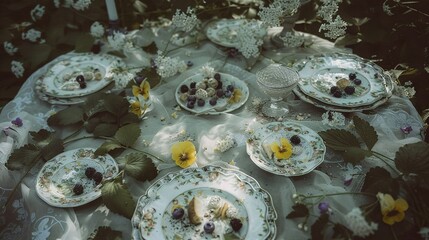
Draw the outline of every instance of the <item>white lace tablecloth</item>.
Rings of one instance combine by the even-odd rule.
[[[185,79],[207,63],[217,66],[221,66],[226,55],[224,51],[207,41],[203,41],[199,47],[189,46],[170,52],[170,56],[194,62],[187,72],[163,80],[162,84],[153,88],[151,92],[154,99],[155,107],[141,123],[142,134],[135,147],[156,154],[162,159],[170,160],[170,149],[172,144],[180,140],[192,139],[198,149],[197,162],[198,166],[222,162],[227,163],[234,162],[239,169],[255,178],[272,196],[275,208],[278,214],[276,239],[309,239],[309,231],[304,231],[297,228],[299,221],[286,219],[286,215],[292,210],[294,193],[310,194],[341,192],[360,189],[363,178],[356,178],[349,187],[344,185],[344,179],[351,174],[364,172],[370,167],[384,164],[374,159],[364,161],[360,166],[352,166],[343,162],[338,156],[328,151],[325,162],[315,170],[304,176],[291,178],[273,175],[258,168],[250,159],[246,152],[246,130],[256,124],[270,121],[254,110],[253,105],[255,99],[267,99],[255,82],[255,73],[273,61],[286,64],[312,54],[340,51],[347,53],[347,49],[338,49],[332,43],[316,37],[307,35],[312,43],[309,47],[292,49],[288,48],[265,50],[251,69],[245,70],[248,64],[241,58],[229,59],[221,71],[234,75],[246,82],[250,90],[249,99],[243,107],[230,113],[213,116],[197,116],[176,108],[177,104],[174,95],[176,87]],[[109,226],[114,230],[121,231],[124,239],[130,239],[131,225],[130,220],[111,212],[97,200],[83,206],[74,208],[59,208],[51,207],[38,198],[35,189],[35,178],[42,165],[41,163],[29,172],[15,194],[11,205],[0,217],[0,239],[86,239],[100,226]],[[374,149],[390,157],[404,144],[419,141],[422,123],[419,115],[408,99],[393,96],[387,103],[367,114],[355,113],[365,119],[377,130],[380,139]],[[0,122],[7,124],[17,117],[24,119],[23,137],[29,131],[36,131],[41,128],[47,128],[46,119],[54,112],[64,107],[51,105],[38,99],[34,90],[35,80],[53,64],[74,54],[70,53],[59,57],[32,74],[22,87],[15,99],[5,106],[0,115]],[[292,113],[289,120],[297,120],[296,116],[300,116],[300,122],[316,131],[325,130],[331,127],[321,123],[321,116],[325,111],[299,100],[291,99]],[[23,173],[6,170],[3,160],[0,164],[0,202],[2,206]],[[344,195],[328,198],[334,213],[333,218],[340,221],[346,213],[363,201],[359,198]],[[126,180],[136,201],[150,185],[150,182],[138,182],[128,177]],[[214,151],[216,141],[228,135],[237,143],[233,148],[223,153]],[[149,63],[148,55],[137,50],[129,53],[125,61],[134,65],[139,61],[143,66]],[[98,147],[101,142],[94,140],[82,140],[67,146],[67,150],[83,147]],[[166,165],[157,178],[179,169],[173,165]],[[412,126],[413,131],[406,135],[399,128],[407,125]],[[161,32],[156,40],[159,46],[166,34]],[[171,117],[174,112],[177,118]],[[8,142],[2,138],[2,142]]]

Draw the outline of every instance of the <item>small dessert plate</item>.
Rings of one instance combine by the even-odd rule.
[[[108,179],[117,175],[119,170],[116,161],[110,155],[94,156],[95,149],[89,148],[80,148],[61,153],[52,159],[46,162],[38,174],[36,181],[36,191],[39,197],[48,204],[55,207],[75,207],[83,205],[92,201],[101,196],[101,184],[96,184],[94,180],[88,178],[85,174],[85,170],[90,167],[101,173],[104,179]],[[77,184],[83,185],[83,193],[78,195],[73,192],[73,188]]]

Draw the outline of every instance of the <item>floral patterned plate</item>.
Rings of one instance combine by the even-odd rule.
[[[353,107],[344,107],[332,105],[330,105],[326,103],[313,98],[304,94],[298,87],[293,90],[296,95],[302,100],[315,106],[318,107],[322,108],[326,110],[342,112],[357,112],[367,110],[371,110],[376,108],[382,105],[387,102],[392,94],[392,93],[394,86],[393,82],[390,77],[386,77],[386,87],[388,94],[389,95],[385,97],[378,100],[371,104]]]
[[[381,99],[389,96],[385,83],[387,81],[382,68],[370,61],[364,59],[352,54],[335,53],[326,54],[311,56],[299,62],[295,65],[302,79],[298,84],[301,91],[308,96],[330,105],[345,107],[354,107],[368,105],[372,104]],[[339,91],[342,92],[341,96],[335,96],[330,91],[332,86],[339,86],[344,89],[346,85],[354,87],[355,90],[353,94],[348,94],[344,91]],[[349,74],[355,73],[357,79],[361,80],[361,84],[357,84],[349,80]],[[342,81],[343,84],[338,84]]]
[[[247,142],[247,152],[253,162],[262,169],[271,173],[290,177],[303,175],[310,172],[323,162],[326,150],[323,140],[318,134],[309,128],[300,124],[292,122],[272,122],[266,124],[261,127],[257,128]],[[280,142],[280,138],[285,138],[289,140],[295,135],[299,136],[300,144],[292,144],[292,156],[288,159],[279,161],[268,155],[267,147],[269,150],[269,145],[275,142]]]
[[[228,236],[238,239],[244,239],[249,237],[261,239],[274,239],[276,234],[276,227],[275,222],[277,215],[272,202],[271,196],[251,177],[237,170],[233,170],[215,166],[207,166],[202,168],[190,168],[169,174],[156,181],[138,201],[136,209],[132,218],[132,236],[133,240],[148,239],[224,239]],[[201,224],[195,225],[190,223],[188,207],[194,197],[199,199],[201,214]],[[211,219],[216,227],[211,235],[203,230],[205,223]],[[237,232],[229,225],[232,218],[240,219],[243,225]],[[184,208],[184,216],[179,219],[172,219],[172,211],[179,207]],[[220,212],[216,209],[223,209],[225,205],[229,206],[223,211],[224,215],[220,217],[215,215]]]
[[[91,167],[102,174],[104,180],[116,176],[119,170],[115,160],[110,155],[98,156],[94,155],[95,149],[89,148],[81,148],[61,153],[52,159],[47,161],[39,173],[36,180],[36,192],[41,199],[50,205],[56,207],[74,207],[83,205],[96,199],[101,196],[100,184],[96,185],[94,180],[87,178],[85,174],[86,168]],[[83,186],[83,193],[79,195],[74,194],[73,189],[76,183]]]
[[[213,42],[219,45],[227,47],[238,47],[239,42],[238,37],[238,29],[244,24],[250,20],[244,19],[224,19],[216,21],[209,24],[206,30],[206,34],[209,39]],[[252,25],[253,25],[258,37],[261,39],[267,34],[266,30],[262,27],[260,22],[256,21],[251,21]]]
[[[112,68],[116,62],[121,62],[121,58],[106,54],[98,54],[86,53],[84,54],[80,54],[61,61],[53,65],[46,73],[44,78],[39,80],[36,84],[44,94],[59,98],[68,98],[79,97],[91,94],[100,90],[109,84],[112,80],[113,73]],[[81,84],[75,79],[79,75],[84,76],[86,86],[81,88]]]
[[[227,92],[228,85],[233,86],[233,93],[229,96],[217,97],[216,91],[220,90],[209,86],[211,84],[206,82],[201,72],[184,80],[176,89],[175,95],[177,103],[183,108],[195,114],[204,114],[215,115],[221,113],[225,113],[233,111],[245,104],[249,96],[249,90],[247,84],[236,77],[225,73],[220,73],[223,92]],[[188,106],[190,91],[182,93],[181,89],[183,85],[187,86],[190,90],[192,82],[195,82],[197,91],[193,94],[196,98],[193,107]],[[203,92],[204,98],[199,95],[199,85],[203,83],[206,87]],[[204,105],[200,107],[198,103],[199,99],[204,99]],[[211,105],[210,100],[213,98],[217,98],[215,105]]]

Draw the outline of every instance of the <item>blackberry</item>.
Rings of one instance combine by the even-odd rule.
[[[78,183],[73,187],[73,191],[75,195],[81,195],[83,193],[84,189],[82,185]]]
[[[219,82],[221,79],[221,75],[219,73],[215,73],[214,75],[214,79],[218,80]]]
[[[210,221],[204,224],[204,231],[209,234],[212,233],[213,233],[213,232],[215,228],[215,224],[211,221]]]
[[[301,140],[299,136],[297,135],[293,135],[290,139],[291,143],[295,145],[297,145],[301,143]]]
[[[85,79],[83,75],[78,75],[75,80],[79,83],[81,83],[85,82]]]
[[[187,63],[186,63],[188,67],[192,67],[193,66],[193,62],[191,61],[187,61]]]
[[[361,85],[362,81],[359,79],[354,79],[353,81],[355,85]]]
[[[197,105],[201,107],[205,105],[205,100],[203,99],[198,99],[197,101]]]
[[[189,103],[190,102],[195,102],[197,100],[195,95],[189,95],[187,99]]]
[[[355,88],[352,86],[347,86],[344,90],[346,94],[351,95],[355,92]]]
[[[341,98],[342,94],[341,91],[337,90],[339,91],[335,91],[333,94],[333,96],[337,98]]]
[[[335,86],[332,86],[330,89],[330,93],[332,94],[337,91],[340,91],[339,87]]]
[[[349,79],[352,80],[356,79],[356,73],[350,73],[349,75]]]
[[[231,97],[232,93],[231,91],[225,91],[224,96],[228,98]]]
[[[181,219],[184,215],[185,211],[184,213],[184,209],[179,207],[180,208],[175,208],[172,213],[172,218],[175,219]]]
[[[187,107],[191,109],[193,109],[195,105],[195,101],[188,101],[187,103]]]
[[[213,106],[217,104],[217,98],[213,98],[209,100],[209,104]]]
[[[196,82],[192,82],[191,81],[190,86],[191,89],[196,88]]]
[[[180,91],[181,93],[185,93],[188,92],[189,89],[188,86],[183,84],[182,86],[181,84]]]
[[[197,90],[196,88],[191,88],[189,91],[190,96],[191,95],[195,95],[195,94]]]
[[[102,173],[98,172],[97,172],[93,174],[93,178],[91,178],[95,181],[96,185],[100,184],[103,178]]]
[[[232,85],[228,85],[226,88],[227,91],[233,92],[234,90],[234,86]]]
[[[216,92],[217,97],[221,98],[222,97],[224,96],[224,91],[222,89],[218,89]]]
[[[92,167],[88,167],[87,169],[86,167],[85,173],[86,177],[90,179],[92,179],[94,174],[96,173],[96,169]]]
[[[87,84],[85,82],[81,82],[80,84],[79,82],[79,86],[81,89],[85,89],[87,86]]]
[[[98,42],[94,44],[93,44],[91,48],[91,52],[95,54],[98,54],[101,50],[101,44],[102,43]]]
[[[217,81],[218,83],[216,89],[222,89],[223,85],[222,81],[218,80]]]
[[[239,231],[242,227],[243,225],[240,219],[234,218],[230,220],[230,224],[234,231]]]

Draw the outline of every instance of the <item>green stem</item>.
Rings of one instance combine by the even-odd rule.
[[[96,136],[91,135],[87,136],[84,136],[77,138],[66,141],[64,141],[64,145],[77,141],[85,139],[92,138],[99,139],[112,140],[112,138],[100,136]]]
[[[423,15],[427,17],[429,17],[429,14],[423,12],[418,10],[419,9],[416,9],[412,7],[410,7],[402,3],[398,2],[397,4],[402,7],[407,8],[408,10],[416,12]]]
[[[376,152],[371,152],[373,153],[373,157],[374,156],[379,159],[384,163],[391,169],[396,173],[399,175],[401,175],[401,172],[400,172],[395,168],[392,166],[387,162],[386,161],[386,160],[381,157],[381,155],[374,154]]]
[[[365,192],[342,192],[340,193],[334,193],[319,195],[314,195],[310,196],[300,195],[302,196],[306,199],[313,198],[334,196],[341,195],[349,195],[347,194],[354,195],[360,195],[367,196],[375,198],[377,197],[373,194]]]
[[[63,141],[65,141],[70,138],[75,136],[81,132],[82,131],[82,127],[81,129],[79,129],[68,136],[63,139]]]
[[[162,52],[164,55],[165,57],[167,53],[166,54],[166,50],[167,50],[169,45],[171,42],[171,40],[173,36],[176,32],[176,28],[177,30],[176,26],[173,30],[171,35],[165,47],[164,46],[164,50]]]
[[[398,240],[398,238],[395,232],[393,227],[391,226],[390,225],[390,229],[393,236],[394,240]]]
[[[10,204],[15,194],[15,193],[20,186],[23,180],[27,175],[29,172],[36,164],[41,157],[41,153],[39,153],[35,159],[30,165],[24,174],[20,179],[16,186],[13,188],[10,194],[7,199],[6,203],[5,204],[1,209],[0,213],[2,213],[3,214],[6,210],[7,208]]]
[[[396,160],[389,158],[391,157],[388,157],[378,152],[372,151],[371,152],[375,155],[377,155],[385,158],[389,160],[394,162]]]

